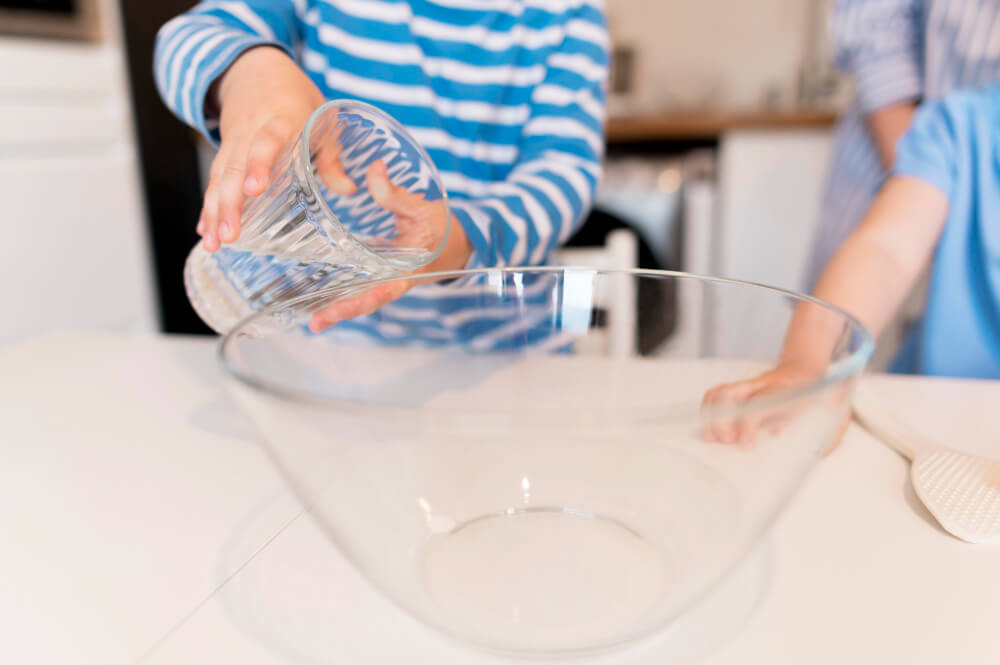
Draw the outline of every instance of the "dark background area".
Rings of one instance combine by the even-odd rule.
[[[157,31],[164,23],[193,5],[192,0],[121,0],[126,53],[136,122],[142,180],[144,185],[158,294],[158,303],[163,331],[169,333],[207,334],[211,331],[203,324],[189,304],[184,288],[182,274],[185,258],[198,240],[195,228],[200,209],[201,191],[196,145],[192,131],[172,115],[163,104],[156,89],[153,74],[153,51]]]
[[[5,8],[36,11],[64,15],[72,15],[76,13],[76,4],[75,0],[1,0],[0,6]]]

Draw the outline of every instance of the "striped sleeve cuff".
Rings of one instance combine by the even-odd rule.
[[[217,79],[231,66],[234,61],[249,49],[260,46],[272,46],[280,49],[291,57],[295,58],[287,47],[277,42],[236,30],[221,30],[195,48],[193,53],[187,56],[179,69],[182,73],[174,84],[174,89],[166,91],[164,97],[177,115],[184,121],[202,133],[213,145],[218,146],[220,139],[218,118],[206,116],[205,104],[209,90]]]
[[[922,78],[919,66],[907,53],[895,56],[886,54],[865,63],[858,63],[854,73],[859,104],[865,112],[872,112],[883,107],[903,102],[919,100],[922,95]]]
[[[465,269],[470,269],[490,267],[502,267],[503,259],[495,249],[491,241],[490,220],[486,214],[469,201],[453,200],[448,203],[454,220],[462,227],[473,249],[472,253]]]

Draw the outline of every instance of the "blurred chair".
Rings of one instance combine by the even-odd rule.
[[[577,344],[577,352],[592,355],[608,355],[614,357],[628,357],[637,354],[638,324],[637,297],[635,281],[630,275],[622,274],[612,276],[601,284],[607,287],[594,294],[595,316],[597,327]],[[552,263],[556,265],[591,268],[598,270],[630,270],[638,267],[638,240],[636,234],[626,229],[617,229],[608,234],[604,246],[592,247],[564,247],[554,255]]]

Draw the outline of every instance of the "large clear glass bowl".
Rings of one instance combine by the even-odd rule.
[[[319,307],[356,295],[359,287],[313,294],[252,315],[225,337],[220,352],[235,392],[272,458],[332,540],[373,586],[417,619],[460,640],[509,655],[550,658],[587,654],[632,642],[663,627],[698,601],[754,546],[844,424],[854,383],[872,352],[871,338],[857,322],[837,309],[802,296],[757,285],[664,272],[552,269],[474,271],[429,277],[422,289],[463,288],[462,310],[437,325],[452,335],[420,333],[427,323],[421,317],[411,333],[376,344],[347,321],[323,334],[311,334],[304,324]],[[752,376],[776,364],[790,317],[795,308],[812,308],[819,336],[838,340],[822,373],[800,384],[741,404],[701,405],[707,388]],[[636,318],[635,297],[642,281],[659,281],[685,308],[664,345],[645,356],[616,352],[610,336],[637,333],[620,322]],[[751,444],[707,443],[701,435],[704,426],[780,415],[782,426],[760,431]],[[701,322],[698,334],[681,333],[693,316]],[[661,316],[673,320],[677,311],[665,306]]]

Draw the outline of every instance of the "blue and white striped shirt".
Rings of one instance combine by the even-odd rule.
[[[162,97],[176,115],[217,142],[217,126],[205,118],[204,101],[211,83],[245,50],[259,44],[277,45],[294,57],[327,98],[352,98],[372,104],[397,119],[422,144],[441,173],[454,218],[464,228],[474,250],[468,268],[544,264],[549,254],[568,238],[590,207],[601,171],[608,40],[601,0],[236,0],[203,2],[163,26],[156,43],[155,78]],[[464,340],[485,330],[459,313],[467,300],[461,283],[417,287],[404,298],[350,324],[387,343],[419,339],[434,345]]]
[[[810,268],[810,284],[814,282],[835,251],[864,216],[886,175],[865,122],[865,115],[889,104],[940,98],[955,90],[979,87],[1000,80],[1000,0],[839,0],[835,6],[832,25],[837,66],[853,77],[857,91],[856,101],[843,118],[836,133],[833,158]]]

